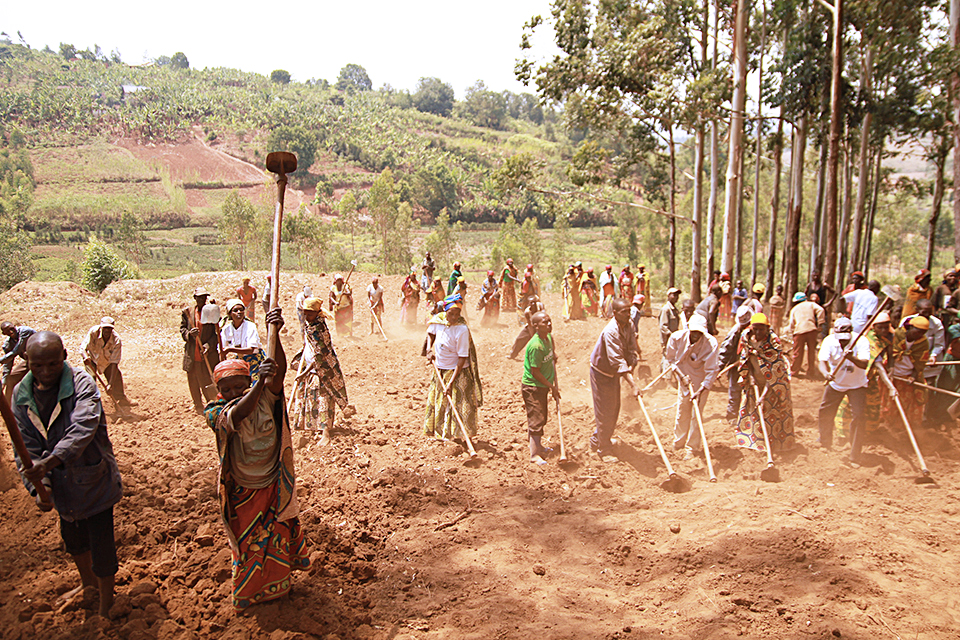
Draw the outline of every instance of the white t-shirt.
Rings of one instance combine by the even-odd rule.
[[[376,306],[380,301],[382,297],[384,292],[383,288],[378,285],[375,289],[372,283],[367,288],[367,293],[369,297],[370,305],[372,307]]]
[[[221,332],[224,348],[235,348],[244,349],[261,347],[259,336],[256,324],[249,320],[245,319],[241,324],[239,328],[234,327],[233,322],[228,322],[223,328]]]
[[[854,334],[859,333],[871,318],[876,310],[879,303],[879,299],[873,292],[868,289],[859,289],[851,292],[843,296],[845,302],[852,303],[851,316],[851,321],[853,325]]]
[[[448,370],[455,369],[460,357],[469,357],[469,344],[470,336],[468,327],[464,324],[458,324],[451,326],[432,324],[428,326],[428,333],[435,335],[434,346],[437,367],[442,370]]]
[[[835,379],[828,384],[837,391],[846,391],[867,386],[868,382],[866,370],[855,366],[852,362],[843,359],[844,348],[835,334],[831,334],[823,339],[819,352],[819,360],[826,363],[829,371],[836,368]],[[870,357],[870,349],[869,342],[865,337],[861,337],[855,344],[850,354],[857,359],[869,361]]]

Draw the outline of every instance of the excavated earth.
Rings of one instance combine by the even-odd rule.
[[[519,328],[511,313],[497,327],[480,327],[470,300],[470,322],[479,352],[484,397],[475,463],[458,444],[427,439],[421,431],[429,371],[420,355],[424,327],[397,325],[399,278],[386,277],[388,342],[368,334],[369,315],[358,311],[356,339],[334,336],[356,416],[339,418],[333,446],[320,447],[315,433],[295,432],[301,518],[312,548],[313,566],[297,576],[290,596],[237,616],[230,605],[230,554],[216,508],[216,457],[213,434],[193,411],[180,361],[179,313],[196,285],[205,285],[222,302],[239,283],[241,273],[194,274],[170,280],[117,282],[98,297],[71,283],[22,283],[0,297],[0,318],[62,333],[74,363],[83,333],[103,315],[115,316],[125,350],[122,368],[136,412],[123,417],[108,398],[103,401],[126,492],[115,513],[120,568],[114,620],[94,616],[89,601],[58,599],[79,581],[61,546],[56,515],[40,513],[15,476],[9,444],[0,463],[4,536],[0,537],[0,639],[201,638],[255,639],[628,638],[957,638],[960,625],[960,517],[960,450],[955,432],[919,428],[917,437],[935,483],[918,484],[919,468],[902,425],[890,425],[870,437],[863,468],[844,467],[845,450],[823,451],[815,445],[821,384],[800,378],[793,386],[798,448],[777,460],[780,482],[764,482],[762,454],[735,448],[732,429],[722,420],[727,394],[718,388],[710,395],[704,417],[718,482],[710,483],[703,459],[670,459],[681,479],[671,483],[637,403],[624,399],[618,431],[623,440],[621,463],[603,464],[585,449],[594,422],[587,377],[588,355],[603,324],[598,318],[564,324],[557,295],[545,296],[554,320],[566,447],[573,463],[561,467],[555,454],[543,468],[529,463],[520,386],[521,364],[504,358]],[[324,292],[328,277],[285,273],[282,298],[289,324],[281,338],[289,355],[300,349],[291,300],[304,283]],[[654,424],[669,443],[676,391],[665,385],[645,396]],[[655,319],[643,319],[640,330],[646,365],[656,371],[659,343]],[[559,450],[555,417],[550,419],[548,441]],[[361,292],[370,275],[357,273],[352,280]]]

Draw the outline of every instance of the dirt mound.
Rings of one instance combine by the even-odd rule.
[[[296,432],[301,518],[312,548],[314,566],[296,577],[293,595],[236,617],[229,606],[230,555],[216,509],[214,437],[192,409],[180,363],[179,309],[190,302],[192,288],[203,284],[221,302],[232,296],[242,274],[228,271],[166,280],[117,282],[98,297],[69,284],[25,283],[0,296],[0,318],[61,331],[74,355],[82,333],[102,315],[115,316],[124,345],[123,371],[132,397],[141,402],[133,417],[120,418],[110,400],[104,401],[126,491],[115,515],[121,564],[115,621],[107,623],[80,606],[57,604],[57,597],[76,584],[75,571],[61,551],[56,516],[39,513],[20,485],[4,491],[0,515],[10,531],[0,542],[0,639],[12,638],[376,638],[799,638],[956,637],[960,495],[960,448],[953,432],[919,430],[918,436],[937,484],[915,485],[918,470],[903,428],[895,424],[869,438],[865,467],[851,470],[841,464],[845,452],[816,449],[816,417],[822,386],[798,379],[793,387],[799,448],[778,461],[780,483],[761,482],[762,455],[735,448],[732,429],[722,421],[727,394],[712,392],[704,415],[719,482],[709,483],[703,459],[671,462],[685,481],[682,493],[665,490],[666,473],[638,405],[624,398],[618,433],[623,439],[623,462],[606,466],[586,451],[593,420],[587,378],[588,356],[603,321],[562,322],[556,296],[546,296],[554,317],[566,445],[574,463],[561,469],[554,454],[544,468],[529,464],[519,383],[522,364],[504,358],[519,328],[510,313],[496,327],[479,328],[474,295],[467,301],[484,383],[478,463],[471,463],[461,446],[425,438],[420,430],[429,371],[419,356],[423,329],[397,325],[399,277],[385,277],[388,343],[368,335],[369,317],[358,303],[355,340],[334,336],[356,416],[339,420],[333,446],[320,448],[313,433]],[[281,299],[289,323],[281,336],[288,354],[300,349],[291,300],[305,283],[324,297],[331,280],[319,275],[283,274]],[[666,386],[644,397],[661,437],[670,442],[676,391]],[[655,370],[660,345],[654,319],[642,320],[641,339],[648,365]],[[361,293],[371,274],[354,274],[354,289]],[[549,445],[557,446],[554,418],[547,427]],[[253,283],[261,287],[266,273],[257,272]]]

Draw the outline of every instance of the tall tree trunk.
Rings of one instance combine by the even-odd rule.
[[[866,98],[868,104],[861,124],[860,139],[857,197],[852,232],[852,246],[850,254],[850,272],[856,271],[862,246],[862,236],[868,186],[870,149],[869,142],[872,120],[873,68],[874,52],[872,40],[867,43],[861,70],[861,91]]]
[[[792,199],[789,205],[788,224],[785,233],[787,237],[787,249],[784,256],[784,278],[785,292],[790,300],[794,293],[799,290],[798,274],[799,268],[799,240],[802,218],[804,163],[804,159],[806,148],[807,126],[807,115],[803,114],[796,121],[796,139],[793,151],[792,168]]]
[[[954,261],[960,264],[960,197],[957,192],[960,187],[960,72],[955,71],[952,75],[950,81],[953,112],[953,147],[954,151],[953,174],[954,194],[953,198],[954,230]],[[955,53],[960,52],[960,0],[950,0],[950,44]]]
[[[926,260],[925,265],[928,270],[932,270],[936,240],[936,230],[941,210],[942,201],[944,196],[944,174],[946,158],[949,148],[942,139],[934,156],[935,170],[935,179],[929,227]],[[954,198],[957,199],[957,192],[955,188]]]
[[[810,256],[808,268],[808,279],[815,270],[822,274],[823,260],[822,250],[825,245],[825,226],[823,222],[823,206],[825,198],[825,182],[828,152],[826,135],[824,131],[818,136],[820,155],[817,170],[817,185],[816,200],[814,204],[812,238]]]
[[[694,156],[693,215],[691,281],[690,299],[697,303],[701,301],[702,246],[703,231],[703,167],[705,152],[705,128],[702,122],[697,123]],[[706,71],[708,60],[709,26],[709,0],[705,0],[703,7],[701,38],[701,72]]]
[[[864,254],[861,261],[860,266],[865,275],[869,277],[870,259],[870,254],[872,246],[873,232],[876,212],[878,205],[880,182],[882,174],[882,160],[884,141],[883,137],[880,138],[876,155],[873,191],[868,219],[868,223],[865,229],[866,236]]]
[[[754,189],[754,204],[752,236],[752,251],[750,283],[751,287],[757,283],[758,267],[760,179],[762,155],[763,127],[764,123],[763,114],[763,60],[766,44],[766,1],[764,0],[761,28],[761,34],[758,70],[758,81],[759,85],[757,110],[758,116],[756,130],[756,155]]]
[[[719,123],[716,117],[710,120],[710,194],[709,199],[706,241],[707,247],[707,274],[708,282],[712,279],[713,273],[716,269],[715,246],[715,237],[716,217],[718,205],[719,177],[718,165],[719,161]],[[711,68],[716,71],[718,64],[719,0],[714,0],[713,30],[714,34],[713,40]]]
[[[675,287],[676,278],[676,206],[675,202],[676,188],[676,159],[674,137],[674,128],[672,120],[668,125],[669,144],[670,148],[670,177],[669,184],[670,188],[669,201],[671,216],[669,220],[669,236],[670,238],[668,275],[669,287]]]
[[[743,267],[742,268],[743,256],[744,234],[744,190],[745,182],[744,178],[745,174],[744,170],[746,150],[746,146],[742,144],[741,149],[738,168],[739,181],[737,198],[736,219],[735,264],[734,270],[731,276],[733,282],[742,279]]]
[[[844,182],[844,194],[841,221],[839,234],[838,261],[838,280],[844,280],[843,269],[846,265],[850,231],[852,203],[852,193],[853,161],[851,141],[848,136],[843,145],[844,153]],[[849,128],[847,134],[849,135]]]
[[[730,273],[733,267],[734,237],[737,227],[736,217],[741,180],[740,169],[742,158],[742,143],[746,97],[747,51],[746,29],[749,16],[749,0],[737,0],[735,10],[735,22],[733,42],[734,58],[733,78],[734,82],[729,137],[728,165],[726,174],[725,195],[724,230],[722,254],[721,271]]]
[[[778,120],[778,126],[774,148],[773,190],[771,198],[771,205],[769,227],[768,252],[767,259],[766,294],[767,300],[771,297],[775,289],[777,230],[782,164],[783,142],[783,120],[781,116]]]
[[[831,284],[839,291],[842,284],[837,276],[838,186],[839,151],[842,121],[841,106],[841,88],[843,53],[843,0],[834,0],[833,13],[833,47],[831,85],[831,113],[825,211],[827,230],[827,241],[823,279],[825,283]]]

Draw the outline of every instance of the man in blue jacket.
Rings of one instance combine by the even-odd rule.
[[[99,589],[99,613],[106,618],[113,603],[114,577],[118,569],[113,522],[113,508],[122,497],[122,485],[97,387],[92,378],[82,369],[75,369],[65,362],[67,354],[60,337],[52,332],[42,330],[28,340],[26,351],[30,370],[14,391],[14,415],[34,466],[26,470],[17,458],[26,487],[44,512],[56,507],[60,517],[60,530],[67,551],[73,558],[81,577],[83,587],[93,586]],[[53,502],[41,502],[34,487],[40,482],[47,488]]]

